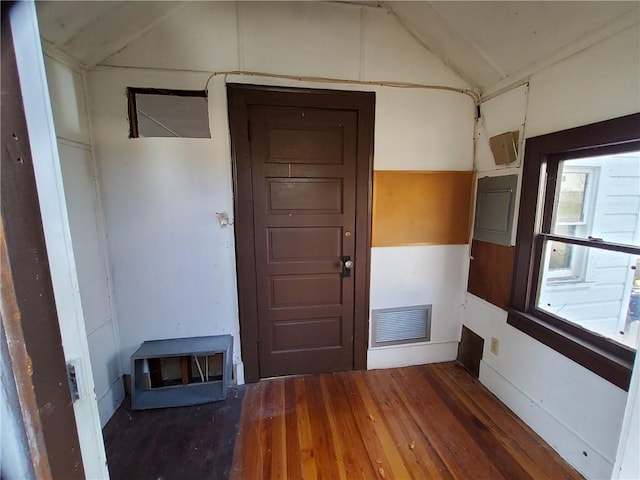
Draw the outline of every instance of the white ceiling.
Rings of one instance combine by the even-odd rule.
[[[439,56],[470,83],[486,93],[516,82],[547,66],[571,55],[627,28],[640,28],[640,2],[588,1],[450,1],[430,2],[418,1],[414,2],[390,2],[386,4],[406,27],[431,51]]]
[[[391,1],[387,2],[362,2],[366,8],[385,8],[391,11],[402,25],[421,43],[480,91],[489,94],[522,81],[535,72],[627,28],[640,28],[640,1],[582,1]],[[105,1],[65,2],[37,2],[41,32],[43,39],[89,68],[99,64],[165,19],[186,6],[190,2],[156,1]]]

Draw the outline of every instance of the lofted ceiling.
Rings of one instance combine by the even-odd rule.
[[[485,94],[490,94],[518,83],[537,71],[580,51],[625,29],[640,28],[640,2],[632,1],[392,1],[388,2],[348,2],[361,4],[365,8],[381,8],[389,10],[415,39],[440,58],[477,90]],[[190,4],[185,1],[54,1],[50,2],[36,2],[42,37],[45,43],[57,48],[88,68],[98,65],[164,20]]]

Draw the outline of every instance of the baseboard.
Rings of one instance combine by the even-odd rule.
[[[245,384],[244,373],[244,366],[243,362],[236,362],[233,366],[233,383],[236,385],[241,385]]]
[[[613,464],[576,434],[570,430],[549,412],[520,390],[483,360],[480,366],[480,381],[508,407],[541,437],[569,463],[588,479],[599,479],[610,478],[613,468]]]
[[[367,369],[378,369],[402,367],[407,366],[442,362],[455,360],[457,356],[458,342],[453,342],[431,343],[421,343],[372,348],[368,349]]]

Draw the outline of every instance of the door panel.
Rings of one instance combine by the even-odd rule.
[[[258,309],[260,374],[264,376],[353,369],[353,277],[341,277],[343,255],[354,255],[354,235],[344,236],[345,231],[353,231],[355,224],[356,136],[357,116],[355,112],[338,110],[275,106],[254,106],[249,109],[253,187]],[[315,235],[328,230],[335,237],[328,248]],[[268,169],[269,164],[284,163],[285,159],[296,165],[286,164],[286,170]],[[273,250],[281,252],[277,261],[273,257]],[[280,235],[272,235],[273,230],[280,230]],[[293,220],[296,228],[290,227]]]
[[[331,130],[308,129],[276,128],[269,130],[269,150],[268,154],[270,163],[337,164],[342,164],[342,137],[343,133],[341,127],[336,127]]]
[[[339,275],[334,274],[310,275],[294,275],[290,274],[286,275],[272,273],[269,277],[271,284],[271,298],[267,307],[271,310],[281,307],[291,307],[295,306],[305,308],[308,306],[339,305],[342,303],[341,287],[342,279]]]
[[[341,255],[342,229],[337,227],[284,228],[272,228],[268,229],[269,239],[269,260],[271,264],[281,261],[309,260],[314,259],[318,260],[335,259]],[[295,248],[299,245],[306,245],[305,249]]]
[[[324,348],[340,348],[342,343],[341,326],[341,318],[325,318],[323,319],[308,319],[304,321],[288,321],[280,322],[274,325],[274,351],[281,352],[313,348],[313,349]]]
[[[356,92],[336,92],[235,86],[228,86],[236,192],[236,229],[242,346],[248,380],[280,375],[346,370],[365,367],[368,298],[368,268],[370,229],[370,184],[373,95]],[[351,275],[343,275],[343,256],[348,256],[356,262]]]
[[[314,214],[321,213],[342,213],[342,206],[343,184],[341,178],[266,178],[267,186],[267,213],[294,213],[298,215],[308,213]],[[311,171],[307,175],[320,174]]]

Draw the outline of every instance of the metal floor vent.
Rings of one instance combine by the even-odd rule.
[[[419,342],[429,341],[431,332],[431,317],[432,305],[414,306],[372,310],[372,347],[405,344]]]

